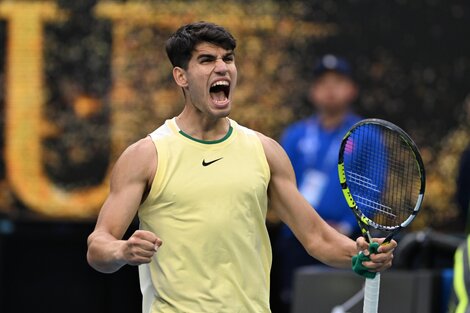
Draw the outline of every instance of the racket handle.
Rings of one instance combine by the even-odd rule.
[[[377,273],[375,277],[375,278],[372,279],[366,278],[364,296],[364,302],[363,313],[377,313],[378,311],[378,307],[380,287],[380,273]]]

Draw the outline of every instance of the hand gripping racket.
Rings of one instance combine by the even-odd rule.
[[[403,228],[409,225],[417,215],[423,200],[425,188],[425,175],[424,166],[418,150],[412,139],[399,127],[389,122],[378,119],[365,119],[355,124],[344,137],[341,144],[338,163],[339,178],[346,201],[356,216],[363,235],[367,241],[371,242],[370,228],[384,232],[386,237],[383,244],[387,243]],[[376,313],[378,309],[380,274],[378,273],[373,279],[366,278],[364,297],[364,313]]]

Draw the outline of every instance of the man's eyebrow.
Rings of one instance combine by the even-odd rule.
[[[207,58],[211,59],[216,58],[216,56],[211,54],[201,54],[197,56],[197,59]]]
[[[206,58],[211,59],[215,59],[216,57],[216,55],[207,53],[204,53],[197,56],[198,61],[200,59]],[[234,51],[229,51],[223,55],[223,58],[233,56],[235,55]]]

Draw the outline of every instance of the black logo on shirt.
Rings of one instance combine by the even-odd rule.
[[[222,157],[208,162],[207,163],[204,159],[202,162],[202,165],[205,167],[210,165],[224,158]]]

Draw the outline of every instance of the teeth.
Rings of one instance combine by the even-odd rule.
[[[230,85],[228,81],[220,80],[222,81],[218,81],[212,84],[211,87],[220,86],[228,86]]]

